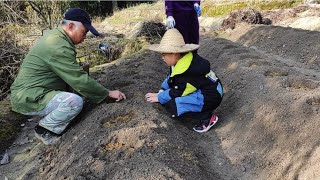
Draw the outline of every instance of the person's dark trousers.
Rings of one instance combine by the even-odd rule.
[[[175,28],[179,30],[179,31],[182,35],[184,39],[186,44],[199,44],[199,24],[198,17],[195,11],[190,11],[192,12],[175,12],[175,14],[173,16],[175,20],[176,24]]]
[[[203,112],[191,112],[185,113],[179,116],[179,119],[192,119],[200,122],[201,121],[205,121],[203,122],[209,121],[212,116],[212,112],[210,111],[207,111]]]

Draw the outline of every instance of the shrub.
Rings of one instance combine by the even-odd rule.
[[[0,88],[0,100],[1,100],[7,96],[9,92],[11,84],[12,84],[15,77],[18,71],[20,64],[21,61],[23,57],[26,52],[26,47],[21,47],[17,45],[17,41],[16,38],[15,33],[11,33],[21,30],[22,29],[15,27],[17,26],[8,25],[1,29],[0,30]]]

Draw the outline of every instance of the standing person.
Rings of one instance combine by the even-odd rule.
[[[177,29],[168,29],[164,35],[160,43],[160,44],[151,45],[148,49],[162,53],[162,58],[167,65],[170,66],[170,72],[166,79],[162,82],[161,89],[158,93],[148,93],[144,96],[148,102],[154,103],[158,102],[167,108],[173,118],[178,117],[182,118],[191,117],[199,120],[199,124],[194,126],[193,130],[200,133],[208,131],[218,120],[218,117],[212,113],[221,103],[223,95],[223,90],[221,82],[212,70],[210,70],[210,62],[198,55],[194,50],[198,49],[199,45],[193,44],[185,44],[182,36]]]
[[[167,24],[166,24],[169,29],[174,28],[178,29],[179,31],[182,35],[186,44],[199,44],[199,25],[198,16],[201,16],[200,0],[196,1],[183,1],[165,0],[165,10],[167,18]]]
[[[108,90],[89,76],[76,61],[76,49],[75,45],[83,42],[88,31],[97,36],[100,34],[97,31],[91,24],[90,17],[86,11],[76,8],[70,8],[65,14],[61,24],[58,28],[49,31],[34,44],[24,59],[17,76],[11,87],[11,103],[13,111],[26,115],[34,115],[43,117],[35,128],[35,134],[45,145],[54,144],[57,142],[67,126],[81,111],[84,103],[83,98],[76,94],[67,92],[67,87],[70,86],[81,95],[94,103],[100,103],[107,97],[113,98],[117,101],[126,99],[126,95],[117,90]]]

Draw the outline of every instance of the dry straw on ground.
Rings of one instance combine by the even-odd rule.
[[[19,68],[20,64],[22,58],[25,53],[25,50],[17,45],[15,38],[12,34],[12,33],[8,31],[5,28],[0,30],[0,83],[0,101],[8,95],[10,86],[14,79],[16,75]]]

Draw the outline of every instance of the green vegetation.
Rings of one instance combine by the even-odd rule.
[[[294,7],[303,3],[303,0],[290,0],[284,1],[275,0],[271,1],[262,1],[254,2],[256,1],[250,2],[240,2],[224,4],[220,4],[204,3],[202,6],[203,15],[206,16],[213,16],[211,17],[218,16],[226,15],[228,14],[232,11],[249,7],[255,8],[259,10],[266,10],[277,9]]]
[[[229,14],[231,11],[244,8],[249,6],[248,3],[244,3],[240,2],[241,3],[224,4],[218,5],[211,5],[213,4],[203,6],[202,9],[203,15],[206,16],[220,16]]]
[[[256,6],[258,9],[265,10],[277,9],[288,8],[294,7],[303,3],[303,1],[301,0],[291,0],[289,1],[272,1],[268,3],[257,4]]]

